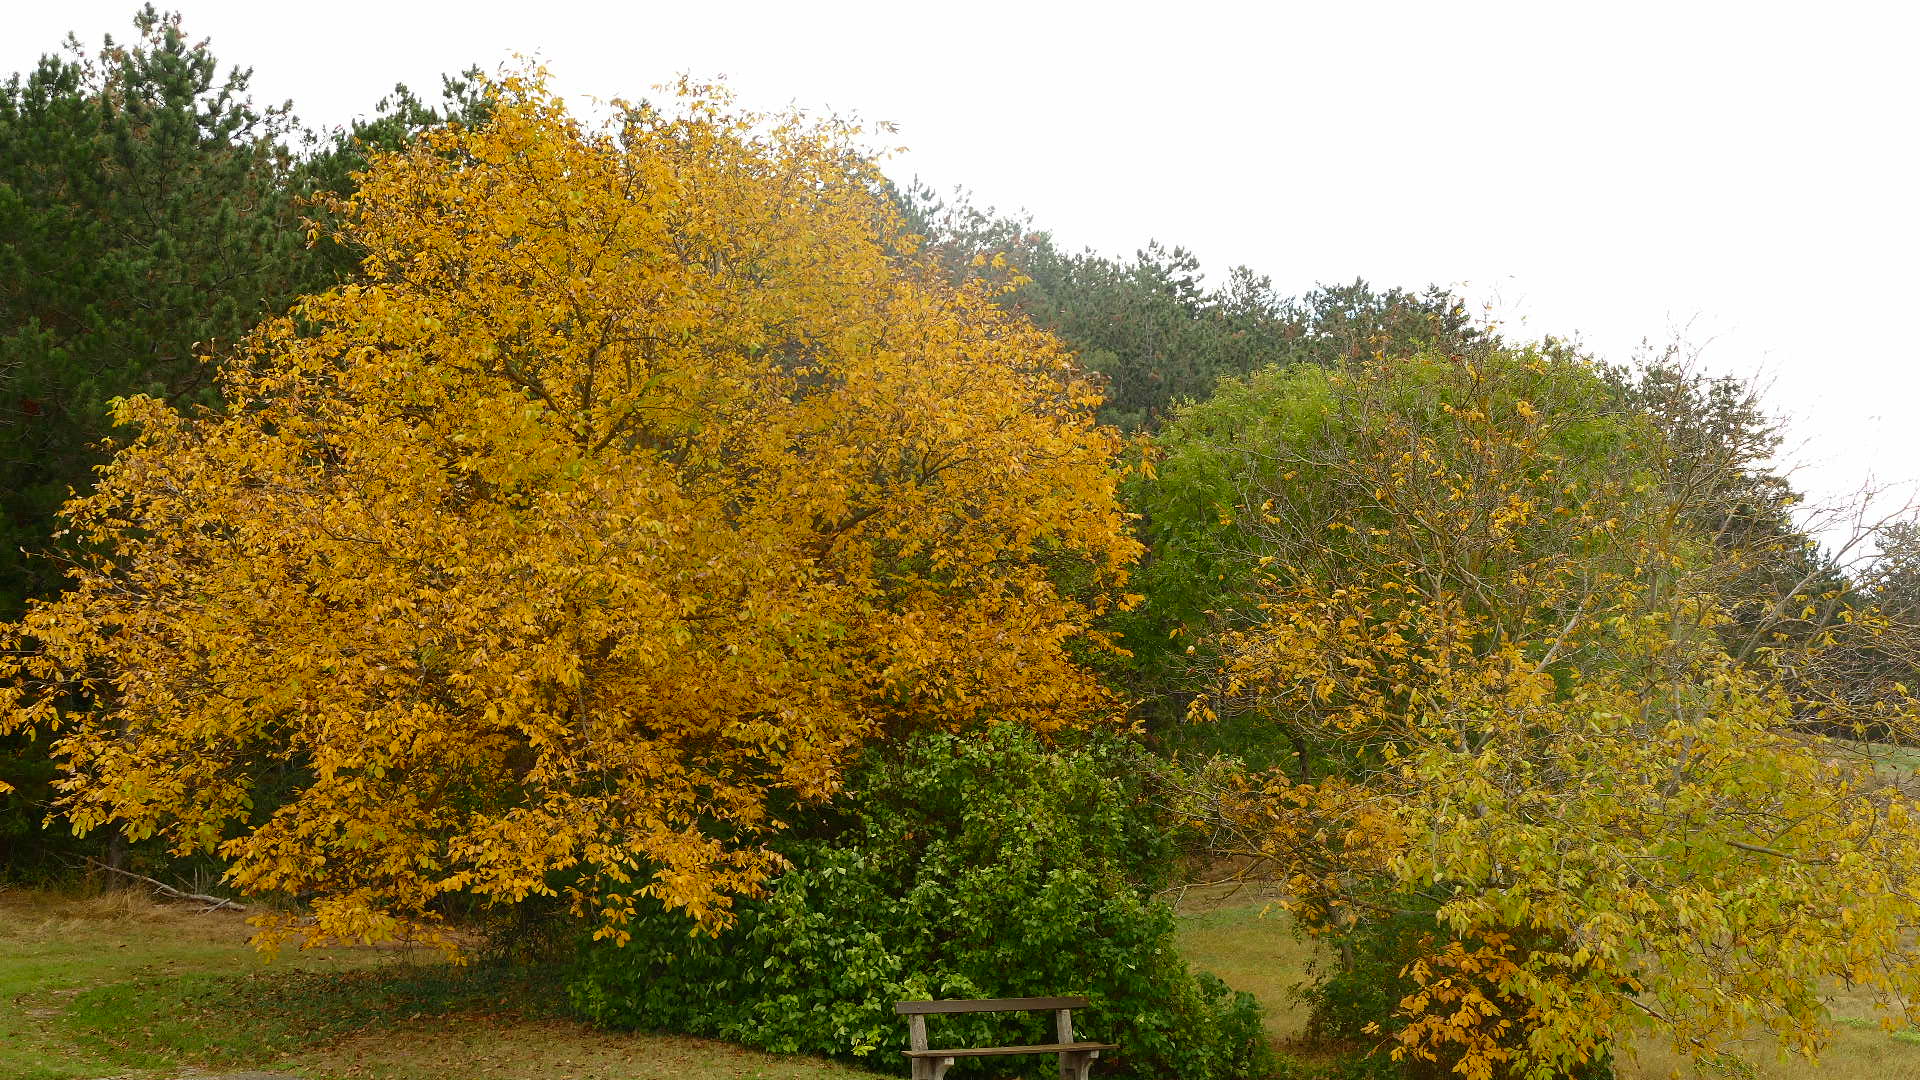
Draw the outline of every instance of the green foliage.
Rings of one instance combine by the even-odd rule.
[[[1824,1040],[1823,978],[1841,978],[1900,1001],[1910,978],[1911,894],[1886,884],[1912,874],[1911,832],[1858,823],[1912,821],[1911,795],[1795,729],[1804,709],[1851,707],[1822,638],[1787,625],[1822,616],[1793,602],[1823,569],[1817,560],[1796,571],[1742,534],[1796,539],[1739,494],[1767,488],[1724,432],[1744,429],[1735,397],[1679,391],[1655,402],[1576,357],[1505,348],[1273,374],[1273,401],[1254,406],[1227,387],[1163,432],[1165,498],[1143,497],[1153,543],[1184,524],[1182,543],[1240,572],[1154,579],[1181,566],[1168,558],[1142,576],[1150,617],[1158,594],[1200,609],[1200,623],[1176,623],[1204,715],[1241,715],[1296,751],[1297,769],[1218,785],[1220,852],[1270,864],[1299,923],[1336,940],[1343,960],[1313,991],[1323,1032],[1385,1039],[1413,1076],[1459,1073],[1473,1079],[1602,1074],[1613,1042],[1651,1028],[1697,1059],[1749,1023],[1800,1049]],[[1761,626],[1765,648],[1743,657],[1725,644]],[[1916,709],[1900,690],[1878,715],[1903,723]]]
[[[292,124],[284,109],[257,110],[246,97],[248,72],[231,70],[222,76],[205,44],[189,44],[176,16],[162,16],[149,5],[134,19],[139,37],[128,45],[109,40],[90,58],[70,39],[67,55],[46,55],[32,74],[12,77],[0,91],[0,617],[15,617],[27,599],[56,592],[63,572],[53,514],[72,491],[88,488],[108,426],[107,403],[119,395],[150,392],[185,404],[213,401],[210,371],[196,356],[231,342],[267,307],[283,306],[314,280],[281,185],[291,162],[280,141]],[[63,855],[100,852],[100,843],[75,845],[41,830],[52,778],[43,744],[0,738],[0,779],[18,790],[0,797],[0,856],[11,877],[44,877]]]
[[[0,91],[0,372],[9,422],[0,425],[0,615],[11,616],[28,596],[45,595],[58,586],[60,563],[21,555],[49,548],[54,511],[102,459],[93,446],[107,433],[106,402],[117,396],[146,392],[187,404],[213,401],[210,370],[197,357],[231,343],[267,309],[278,309],[318,282],[283,191],[291,160],[282,142],[293,124],[285,107],[256,109],[246,95],[249,72],[229,69],[223,76],[205,44],[189,44],[178,19],[148,7],[134,19],[139,38],[127,45],[109,39],[95,57],[70,42],[68,56],[46,55],[32,75],[13,77]]]
[[[1762,410],[1756,390],[1734,378],[1701,376],[1669,351],[1633,373],[1615,373],[1614,379],[1658,426],[1671,452],[1677,486],[1689,494],[1692,524],[1710,540],[1721,571],[1713,587],[1729,617],[1718,633],[1729,656],[1779,682],[1792,704],[1795,727],[1804,731],[1853,739],[1910,742],[1918,738],[1902,704],[1920,680],[1920,609],[1914,602],[1915,521],[1870,517],[1868,505],[1807,508],[1774,461],[1783,436],[1780,421]]]
[[[0,778],[12,785],[12,790],[0,791],[0,880],[18,882],[41,882],[61,876],[64,869],[59,859],[60,847],[48,843],[41,824],[46,815],[56,770],[43,745],[30,742],[22,737],[0,739]]]
[[[1258,621],[1259,584],[1265,575],[1283,569],[1291,552],[1285,536],[1351,547],[1359,535],[1330,530],[1333,522],[1401,531],[1408,523],[1377,501],[1346,490],[1336,461],[1365,429],[1372,411],[1396,413],[1414,424],[1438,424],[1445,410],[1470,407],[1466,395],[1485,389],[1494,410],[1535,409],[1591,418],[1556,428],[1551,451],[1577,471],[1601,474],[1619,464],[1630,443],[1644,432],[1623,401],[1624,394],[1577,357],[1555,345],[1523,349],[1487,344],[1470,354],[1484,370],[1484,384],[1467,387],[1450,377],[1450,360],[1432,355],[1363,361],[1347,367],[1294,363],[1221,380],[1211,399],[1186,405],[1155,437],[1158,461],[1152,472],[1132,477],[1125,492],[1150,550],[1134,578],[1143,603],[1113,620],[1131,657],[1128,674],[1138,697],[1149,698],[1147,716],[1157,735],[1177,745],[1230,753],[1253,766],[1308,765],[1315,748],[1285,740],[1286,730],[1262,719],[1226,715],[1222,725],[1196,729],[1181,726],[1197,674],[1213,666],[1207,643],[1211,631]],[[1362,403],[1340,389],[1343,371],[1358,370],[1388,363],[1392,376],[1378,381],[1387,397]]]
[[[1310,434],[1300,424],[1325,424],[1326,400],[1311,400],[1316,371],[1422,353],[1444,356],[1496,348],[1498,337],[1473,323],[1463,302],[1443,289],[1376,289],[1363,281],[1320,287],[1298,298],[1282,297],[1267,277],[1237,266],[1218,287],[1208,287],[1192,252],[1151,243],[1128,262],[1086,251],[1070,255],[1028,220],[974,207],[962,192],[948,202],[917,186],[898,196],[909,219],[946,271],[955,278],[985,277],[1003,288],[1000,302],[1054,331],[1107,381],[1101,421],[1190,443],[1199,427],[1222,441],[1254,447]],[[1276,746],[1266,733],[1231,722],[1200,734],[1179,725],[1187,700],[1184,658],[1194,630],[1217,618],[1229,620],[1257,562],[1231,512],[1245,459],[1227,452],[1207,458],[1193,455],[1163,463],[1159,480],[1137,477],[1127,495],[1151,547],[1139,574],[1146,605],[1109,621],[1134,655],[1123,663],[1099,662],[1127,691],[1157,739],[1172,749],[1226,750],[1257,766],[1300,755],[1301,748]],[[1209,403],[1207,416],[1176,420],[1194,402]]]
[[[1473,324],[1462,301],[1437,286],[1418,293],[1398,289],[1376,290],[1363,281],[1319,288],[1297,299],[1280,296],[1270,279],[1245,267],[1233,267],[1222,285],[1209,289],[1193,252],[1151,242],[1128,262],[1088,251],[1067,254],[1029,220],[974,207],[961,193],[950,204],[921,186],[899,196],[906,214],[953,278],[987,276],[1010,288],[1001,301],[1061,336],[1108,384],[1101,420],[1128,430],[1156,431],[1184,401],[1207,399],[1221,378],[1242,375],[1270,366],[1321,365],[1428,350],[1446,353],[1472,347],[1489,336]]]
[[[287,105],[259,108],[248,98],[249,70],[221,68],[206,42],[190,41],[177,14],[162,14],[149,5],[136,14],[134,41],[108,40],[91,56],[76,41],[0,87],[0,622],[17,617],[27,601],[59,592],[73,549],[56,531],[55,512],[71,494],[89,489],[109,435],[108,403],[117,397],[149,393],[182,407],[216,404],[218,393],[204,356],[220,353],[265,315],[355,272],[361,252],[337,243],[307,247],[300,218],[326,213],[306,198],[320,191],[347,191],[370,151],[397,148],[423,127],[476,114],[479,101],[470,80],[447,80],[445,104],[431,109],[402,87],[353,127],[307,139],[309,153],[299,160],[289,147],[299,133]],[[109,839],[75,840],[41,827],[54,793],[46,743],[0,735],[0,792],[0,875],[43,880],[77,854],[104,855]]]
[[[313,192],[347,192],[372,151],[396,149],[424,127],[477,115],[481,107],[472,79],[448,79],[442,106],[432,109],[401,86],[367,118],[326,135],[306,135],[310,153],[298,161],[288,145],[300,134],[287,105],[258,108],[248,96],[250,70],[221,68],[206,42],[190,42],[177,15],[159,13],[149,4],[133,19],[138,37],[86,54],[76,41],[0,87],[0,416],[0,618],[12,618],[26,599],[58,589],[64,564],[44,555],[55,547],[53,513],[72,491],[87,488],[108,430],[108,401],[144,392],[183,406],[215,402],[212,370],[200,357],[220,352],[267,314],[354,271],[359,253],[325,246],[309,251],[299,223]]]
[[[1400,1000],[1416,987],[1402,972],[1407,961],[1418,955],[1420,938],[1433,930],[1431,911],[1397,913],[1358,923],[1340,936],[1338,953],[1309,965],[1314,978],[1302,991],[1310,1009],[1309,1032],[1316,1038],[1338,1043],[1381,1044],[1396,1031],[1401,1022],[1394,1014]]]
[[[903,1072],[907,1025],[891,1009],[896,1000],[1084,994],[1094,1005],[1075,1015],[1078,1034],[1122,1045],[1103,1075],[1207,1077],[1255,1076],[1265,1066],[1258,1006],[1208,976],[1192,976],[1172,948],[1172,910],[1152,897],[1171,869],[1168,826],[1137,748],[1098,738],[1072,750],[1043,748],[1032,734],[1003,726],[980,736],[928,735],[867,761],[824,825],[780,841],[792,868],[772,884],[768,897],[744,906],[737,927],[716,939],[696,936],[686,919],[655,910],[638,920],[628,946],[589,946],[571,990],[576,1007],[595,1023],[712,1035],[776,1051],[822,1053]],[[1048,1014],[932,1017],[929,1032],[936,1045],[1013,1045],[1047,1041]],[[1054,1068],[1051,1059],[1032,1059],[1026,1069],[1037,1077]]]

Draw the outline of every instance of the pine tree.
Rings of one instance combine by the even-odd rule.
[[[220,68],[206,41],[189,42],[178,17],[148,7],[136,16],[133,42],[107,41],[92,55],[70,36],[63,51],[43,57],[36,70],[0,84],[0,620],[17,616],[29,600],[57,595],[74,551],[56,531],[55,513],[69,495],[91,489],[94,468],[107,460],[109,401],[126,395],[153,394],[187,410],[219,398],[205,356],[219,354],[263,317],[355,273],[362,251],[342,243],[308,246],[301,218],[327,216],[312,197],[326,191],[346,194],[373,151],[398,149],[424,128],[472,115],[480,103],[469,81],[448,80],[446,102],[436,110],[400,87],[369,116],[329,133],[301,134],[288,107],[257,108],[248,97],[249,71]],[[16,790],[0,797],[0,871],[33,876],[59,844],[42,826],[54,771],[44,745],[0,737],[0,780]]]
[[[205,42],[189,43],[177,17],[146,7],[134,20],[139,35],[130,45],[108,40],[92,57],[70,36],[64,53],[45,56],[31,76],[14,76],[0,91],[0,418],[0,612],[15,613],[28,597],[49,595],[62,579],[52,517],[71,490],[86,490],[108,432],[107,403],[115,397],[146,392],[186,406],[212,401],[211,371],[198,357],[222,349],[260,317],[319,285],[329,272],[307,256],[286,181],[293,162],[284,142],[293,121],[285,106],[257,109],[247,95],[249,71],[229,69],[223,76]]]

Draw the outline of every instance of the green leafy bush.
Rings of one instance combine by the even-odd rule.
[[[696,935],[686,918],[654,908],[635,925],[628,946],[587,945],[569,989],[575,1008],[597,1024],[711,1035],[775,1051],[825,1054],[904,1073],[907,1026],[891,1006],[908,999],[1085,995],[1093,1006],[1074,1015],[1080,1037],[1121,1044],[1102,1064],[1103,1076],[1177,1076],[1190,1080],[1264,1075],[1269,1064],[1255,1000],[1187,967],[1173,949],[1173,912],[1151,894],[1165,883],[1172,857],[1168,828],[1133,746],[1101,739],[1070,749],[1046,749],[1032,734],[1006,726],[979,736],[929,735],[869,758],[822,826],[782,841],[792,869],[774,882],[767,897],[743,906],[737,926],[717,939]],[[936,1045],[1013,1045],[1051,1041],[1049,1013],[931,1017],[930,1034]],[[1053,1058],[1024,1059],[1029,1076],[1052,1075]]]

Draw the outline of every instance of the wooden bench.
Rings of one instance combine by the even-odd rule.
[[[913,1080],[941,1080],[957,1058],[1032,1054],[1058,1054],[1060,1080],[1088,1080],[1090,1068],[1101,1051],[1117,1049],[1117,1043],[1075,1042],[1072,1028],[1071,1009],[1088,1007],[1088,999],[1079,997],[911,1001],[896,1003],[895,1013],[909,1017],[910,1049],[904,1052],[911,1060]],[[1057,1042],[1037,1045],[981,1048],[929,1049],[926,1021],[927,1015],[1053,1010]]]

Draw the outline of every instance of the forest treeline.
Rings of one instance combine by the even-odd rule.
[[[1838,980],[1876,990],[1897,1010],[1920,997],[1917,793],[1885,748],[1920,738],[1920,525],[1894,519],[1822,546],[1776,460],[1781,430],[1747,384],[1694,372],[1675,351],[1609,366],[1563,340],[1512,341],[1445,290],[1334,284],[1291,298],[1245,267],[1210,286],[1195,254],[1151,243],[1128,259],[1066,250],[1034,222],[884,177],[850,124],[743,110],[722,88],[681,81],[594,124],[571,116],[536,70],[450,78],[432,104],[402,87],[349,128],[310,132],[151,7],[128,40],[52,54],[0,91],[0,875],[46,881],[90,860],[206,875],[268,903],[262,938],[452,941],[448,925],[484,928],[501,957],[564,961],[573,1008],[593,1022],[695,1033],[897,1067],[896,999],[1085,993],[1117,1076],[1605,1077],[1623,1040],[1650,1033],[1707,1062],[1752,1030],[1807,1050],[1832,1029],[1822,995]],[[1332,945],[1307,994],[1323,1062],[1276,1061],[1253,1002],[1179,960],[1164,890],[1203,865],[1280,884],[1296,922]],[[979,1017],[955,1038],[1043,1043],[1018,1017]]]

